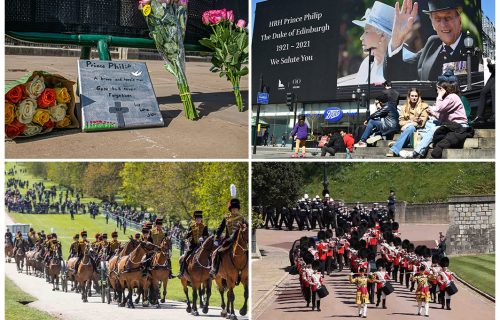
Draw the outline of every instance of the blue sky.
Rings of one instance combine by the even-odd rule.
[[[495,0],[482,0],[482,7],[483,11],[488,18],[492,21],[495,22]],[[256,3],[266,1],[264,0],[252,0],[252,28],[253,30],[253,19],[255,11]]]

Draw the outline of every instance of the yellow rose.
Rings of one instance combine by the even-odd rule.
[[[37,134],[41,132],[43,128],[42,127],[35,124],[28,124],[22,134],[25,136],[32,136]]]
[[[71,96],[68,92],[67,88],[54,88],[54,89],[56,92],[56,101],[59,103],[69,103],[71,100]]]
[[[31,123],[35,112],[37,108],[37,104],[35,100],[31,98],[26,98],[19,103],[17,111],[17,116],[20,123],[26,124]]]
[[[26,91],[30,97],[36,99],[45,89],[44,77],[36,75],[30,82],[26,83]]]
[[[43,126],[50,120],[50,116],[47,110],[38,108],[40,109],[37,109],[33,117],[33,122]]]
[[[52,118],[53,119],[57,122],[63,120],[66,115],[67,108],[66,104],[60,103],[58,104],[54,105],[56,106],[49,107],[49,113]]]
[[[57,122],[56,125],[57,128],[64,128],[68,126],[72,123],[70,118],[69,116],[65,116],[63,120]]]
[[[12,123],[14,120],[16,115],[15,111],[16,107],[16,105],[9,102],[5,101],[5,123],[6,125]]]

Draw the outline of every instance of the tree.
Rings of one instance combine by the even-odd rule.
[[[300,164],[279,162],[280,163],[252,163],[252,205],[271,206],[277,208],[281,208],[284,206],[291,206],[298,198],[302,189],[302,168]]]
[[[104,200],[107,199],[111,200],[116,196],[122,183],[119,173],[123,167],[123,163],[115,162],[105,162],[103,163],[93,162],[88,164],[83,176],[83,190],[85,194],[94,197]]]

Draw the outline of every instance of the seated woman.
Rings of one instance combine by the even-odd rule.
[[[457,86],[452,82],[446,80],[442,80],[437,83],[436,87],[438,95],[435,106],[428,107],[428,114],[433,117],[426,122],[422,138],[415,148],[413,152],[404,150],[400,151],[400,156],[404,158],[421,158],[425,157],[427,149],[431,143],[435,132],[442,122],[449,121],[457,123],[464,127],[468,127],[468,121],[463,103],[461,99],[457,94]]]
[[[399,123],[402,133],[400,137],[390,149],[389,153],[386,154],[387,157],[391,157],[398,156],[403,147],[409,143],[412,136],[416,130],[424,128],[428,118],[427,110],[429,105],[422,101],[420,92],[417,88],[412,88],[408,91],[407,100],[400,112],[399,119]]]
[[[399,115],[396,107],[391,104],[388,104],[388,97],[386,94],[382,94],[375,99],[375,104],[377,107],[377,111],[371,114],[367,120],[364,123],[366,127],[359,142],[354,145],[354,147],[366,147],[367,143],[373,143],[381,139],[381,135],[387,135],[395,133],[399,130],[399,122],[398,124]],[[375,137],[368,139],[374,129],[377,134]]]

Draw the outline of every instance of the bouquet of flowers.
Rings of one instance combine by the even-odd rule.
[[[27,137],[43,133],[50,132],[54,127],[59,128],[78,128],[79,124],[74,114],[74,109],[75,101],[73,91],[74,82],[69,81],[62,77],[44,72],[37,71],[21,79],[7,85],[5,89],[5,132],[7,137],[12,138],[23,136]]]
[[[197,112],[193,104],[185,72],[185,64],[184,37],[186,28],[187,16],[187,0],[139,0],[139,8],[142,12],[150,31],[150,35],[153,39],[160,54],[165,62],[164,68],[173,74],[176,80],[186,117],[192,120],[198,117]]]
[[[232,10],[220,9],[222,10],[212,10],[204,12],[202,16],[202,22],[211,27],[213,32],[210,37],[199,40],[201,44],[213,50],[212,65],[210,71],[216,73],[218,72],[220,77],[226,76],[227,80],[231,82],[239,111],[242,112],[243,104],[239,86],[241,77],[248,74],[248,67],[243,65],[248,64],[248,32],[246,28],[246,21],[241,19],[234,23],[235,19],[234,14]]]

